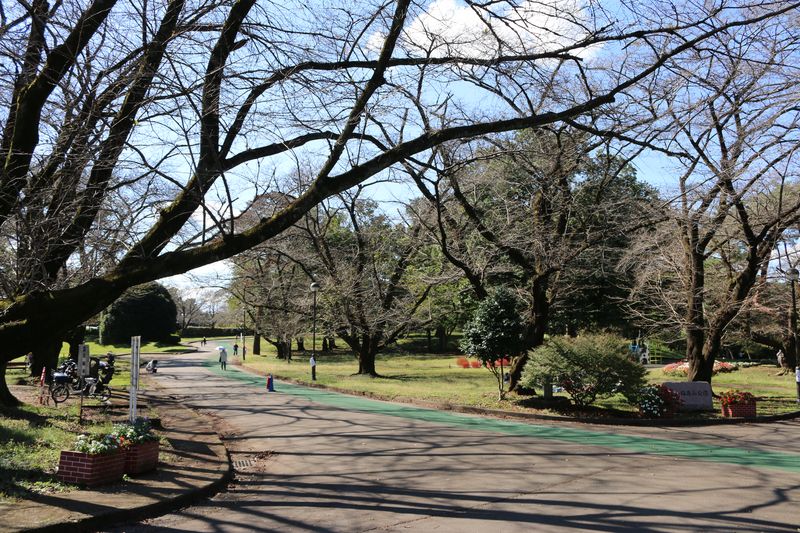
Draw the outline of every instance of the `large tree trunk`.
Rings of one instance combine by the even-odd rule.
[[[293,351],[292,350],[292,342],[291,338],[289,338],[284,340],[280,342],[284,347],[284,354],[286,358],[287,362],[291,362],[292,358]]]
[[[0,358],[0,405],[7,407],[14,407],[19,405],[22,403],[11,393],[6,380],[6,375],[7,363]]]
[[[370,349],[363,350],[358,353],[359,368],[358,373],[360,375],[367,375],[373,377],[378,377],[375,366],[376,352]]]
[[[704,255],[696,250],[697,235],[692,234],[690,243],[683,243],[688,249],[687,254],[690,265],[689,291],[686,314],[686,334],[687,338],[686,357],[689,363],[688,381],[706,381],[710,383],[713,369],[713,361],[707,361],[704,356],[705,335],[706,327],[704,309],[705,284],[704,273]]]
[[[82,325],[68,331],[63,341],[69,343],[69,357],[72,359],[77,361],[78,355],[78,348],[80,344],[84,343],[86,327]]]
[[[44,368],[46,367],[48,378],[57,364],[62,342],[60,338],[51,338],[48,336],[40,339],[38,343],[33,346],[33,358],[31,371],[31,375],[36,376],[40,376]]]
[[[375,361],[379,348],[378,339],[369,334],[364,334],[359,337],[346,335],[342,337],[353,350],[356,355],[359,364],[358,375],[367,375],[373,377],[378,377],[375,366]]]
[[[253,355],[260,355],[261,353],[261,338],[260,331],[256,330],[253,335]]]
[[[447,348],[447,335],[445,327],[441,325],[437,325],[435,333],[437,338],[437,353],[444,353]]]
[[[791,372],[798,366],[796,355],[797,348],[795,344],[795,337],[790,334],[784,340],[782,349],[785,356],[783,362],[782,371]]]
[[[547,291],[549,278],[544,276],[534,279],[532,286],[533,303],[531,307],[526,326],[525,341],[525,347],[523,351],[513,362],[509,371],[509,391],[515,391],[529,357],[528,352],[543,344],[550,312],[550,303]]]
[[[296,341],[297,343],[297,350],[300,351],[305,351],[304,342],[304,338],[302,337],[297,337]]]

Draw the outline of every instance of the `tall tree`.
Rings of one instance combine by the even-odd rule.
[[[406,227],[404,223],[396,223],[378,211],[374,202],[360,197],[364,187],[359,186],[354,193],[339,195],[338,202],[326,202],[315,212],[315,216],[307,215],[304,227],[310,246],[316,253],[315,264],[316,278],[323,288],[321,292],[326,320],[335,333],[353,350],[359,362],[358,373],[374,377],[378,376],[375,364],[376,356],[402,335],[427,322],[418,312],[437,280],[425,277],[424,269],[418,268],[425,250],[419,246],[419,226]]]
[[[649,111],[670,118],[670,147],[683,153],[677,191],[664,212],[672,224],[653,235],[660,238],[643,239],[637,254],[651,262],[650,268],[642,269],[640,294],[669,311],[685,333],[690,380],[711,381],[714,361],[718,357],[726,329],[741,312],[785,231],[800,223],[800,190],[798,186],[797,152],[800,147],[800,109],[796,106],[800,95],[794,71],[800,56],[800,36],[792,19],[753,25],[736,32],[723,32],[711,39],[708,48],[699,49],[679,62],[669,60],[673,83],[670,93]],[[672,271],[668,277],[658,273],[671,265]]]
[[[528,350],[541,345],[549,328],[553,309],[562,292],[575,293],[585,289],[585,279],[575,275],[580,260],[590,249],[600,254],[609,249],[618,247],[624,231],[639,219],[639,212],[650,198],[647,189],[638,183],[625,158],[607,156],[591,158],[596,145],[587,142],[585,134],[568,127],[555,130],[526,131],[475,154],[458,165],[446,156],[437,181],[429,182],[418,175],[418,186],[437,208],[435,231],[449,261],[464,271],[479,299],[485,297],[491,285],[512,286],[524,302],[525,344]],[[510,389],[515,389],[528,358],[524,350],[514,361],[510,373]]]

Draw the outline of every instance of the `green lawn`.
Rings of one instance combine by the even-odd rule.
[[[364,393],[391,400],[405,401],[409,400],[500,409],[525,410],[525,398],[511,394],[504,402],[497,399],[496,381],[491,373],[485,369],[463,369],[456,364],[457,355],[423,355],[399,353],[379,355],[375,368],[383,377],[375,379],[356,375],[357,363],[354,357],[342,350],[335,355],[317,354],[317,383],[349,391]],[[713,384],[715,392],[736,388],[749,391],[760,397],[759,414],[774,414],[796,411],[794,376],[775,376],[777,368],[766,366],[757,366],[715,376]],[[307,355],[296,352],[292,363],[277,359],[272,345],[262,344],[262,356],[253,356],[251,339],[248,343],[247,366],[265,374],[270,372],[274,375],[306,383],[311,381]],[[596,401],[597,407],[633,413],[636,409],[626,403],[621,396]],[[666,376],[658,369],[649,371],[648,380],[654,383],[683,380],[673,376]]]
[[[78,405],[72,401],[57,407],[26,405],[14,409],[0,408],[0,501],[23,498],[33,493],[49,493],[71,489],[71,486],[63,484],[56,479],[55,472],[61,449],[72,449],[77,434],[108,432],[111,428],[110,421],[86,422],[82,425],[78,425]]]
[[[102,358],[107,352],[111,352],[117,355],[131,354],[131,348],[129,343],[104,345],[94,342],[87,342],[91,356]],[[179,353],[191,351],[191,348],[178,344],[148,343],[141,345],[140,353]],[[63,342],[61,352],[66,355],[69,351],[69,345]]]
[[[98,399],[86,398],[83,424],[78,424],[79,396],[72,394],[67,402],[61,403],[57,407],[34,405],[37,388],[23,388],[17,391],[28,396],[19,396],[26,404],[18,408],[9,409],[0,407],[0,502],[28,497],[32,493],[46,493],[71,490],[73,486],[60,483],[54,475],[61,449],[72,449],[76,436],[82,433],[104,433],[112,429],[111,416],[127,418],[127,408],[123,405],[106,409]],[[115,375],[110,384],[118,402],[121,395],[126,396],[130,378],[130,363],[128,359],[117,359]],[[35,378],[30,378],[22,367],[13,367],[7,371],[7,380],[10,385],[30,384],[36,382]]]

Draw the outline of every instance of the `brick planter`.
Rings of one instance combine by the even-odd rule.
[[[154,469],[158,463],[159,445],[159,441],[149,441],[139,444],[129,446],[124,449],[125,460],[124,467],[125,474],[139,474]]]
[[[733,404],[725,406],[722,406],[722,415],[725,417],[735,417],[752,418],[756,417],[756,402],[747,403]]]
[[[121,479],[124,473],[125,455],[121,450],[108,454],[90,455],[82,452],[70,451],[62,451],[59,463],[57,476],[61,481],[92,486],[110,483]]]

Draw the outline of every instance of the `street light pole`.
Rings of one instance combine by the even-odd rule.
[[[793,348],[795,364],[795,370],[797,393],[797,402],[800,403],[800,360],[798,360],[797,324],[798,312],[797,313],[796,291],[795,283],[800,279],[800,271],[796,268],[792,267],[786,272],[786,276],[789,280],[791,284],[792,306],[790,313],[790,332],[792,336]]]
[[[313,297],[313,309],[312,332],[312,346],[311,371],[312,381],[316,381],[316,323],[317,301],[317,293],[320,287],[317,282],[312,282],[310,287]]]

